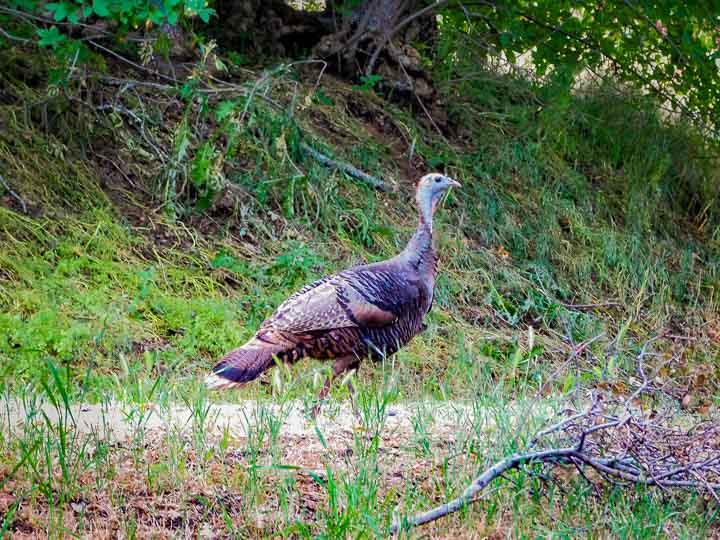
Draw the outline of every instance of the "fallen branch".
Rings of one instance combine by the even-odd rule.
[[[592,457],[588,451],[581,447],[582,441],[575,446],[518,454],[497,462],[473,480],[462,495],[444,504],[427,511],[416,514],[402,523],[394,522],[390,529],[390,534],[395,534],[400,530],[424,525],[458,511],[479,500],[478,494],[495,480],[510,470],[541,463],[557,465],[574,465],[583,464],[600,473],[636,485],[653,486],[663,488],[678,488],[709,492],[712,497],[719,501],[720,477],[715,473],[716,480],[710,481],[703,473],[713,474],[720,465],[720,453],[701,462],[670,469],[659,475],[655,475],[651,469],[633,459],[622,459],[618,457],[604,458]],[[608,430],[624,423],[624,419],[618,419],[601,426],[598,431]],[[581,474],[585,477],[584,473],[580,467]]]
[[[350,176],[368,184],[373,187],[379,190],[386,190],[385,182],[360,170],[348,163],[335,160],[325,155],[314,149],[305,142],[301,142],[299,146],[314,159],[326,167],[337,169],[344,172]]]
[[[415,515],[402,525],[403,529],[419,526],[434,521],[457,511],[476,501],[478,493],[499,477],[509,470],[518,468],[523,465],[531,463],[565,460],[578,454],[574,448],[564,448],[516,455],[502,460],[487,469],[470,484],[460,497],[454,499],[447,503],[427,511]],[[400,530],[401,526],[397,521],[391,526],[390,533],[394,534]]]
[[[0,182],[6,190],[10,196],[17,200],[21,207],[23,213],[27,214],[27,206],[25,202],[22,197],[12,190],[7,182],[1,174],[0,176]]]
[[[720,425],[712,422],[700,422],[688,428],[681,428],[668,422],[673,415],[654,410],[652,414],[647,414],[637,403],[641,395],[652,392],[652,377],[646,373],[643,358],[652,354],[645,352],[652,339],[645,344],[637,358],[637,373],[640,380],[636,390],[622,400],[592,395],[590,405],[580,413],[569,413],[568,417],[539,431],[530,441],[524,452],[499,460],[476,477],[460,496],[432,509],[418,513],[402,521],[395,520],[390,528],[390,534],[429,523],[462,509],[480,500],[483,489],[512,469],[518,470],[540,464],[548,464],[554,467],[569,466],[577,469],[580,476],[595,486],[583,470],[589,468],[607,481],[665,489],[676,488],[707,493],[720,502]],[[542,440],[551,447],[543,450],[532,450]],[[549,444],[547,439],[552,436],[554,440]]]

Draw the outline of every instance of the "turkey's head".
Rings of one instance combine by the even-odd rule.
[[[460,183],[449,177],[438,173],[431,173],[422,177],[418,183],[416,197],[419,208],[424,221],[427,222],[434,212],[438,203],[446,191],[452,187],[461,187]]]

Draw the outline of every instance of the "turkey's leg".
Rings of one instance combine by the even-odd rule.
[[[312,416],[316,417],[320,410],[322,402],[324,401],[328,394],[333,381],[347,370],[355,368],[359,366],[360,360],[354,355],[338,358],[333,365],[332,373],[326,380],[323,387],[319,393],[317,402],[312,411]],[[354,409],[354,389],[348,381],[348,387],[351,394],[351,399]]]

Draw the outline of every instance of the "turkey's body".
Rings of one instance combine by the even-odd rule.
[[[304,357],[319,359],[335,359],[334,375],[357,365],[365,357],[378,359],[394,353],[426,328],[422,320],[431,308],[437,268],[437,256],[432,244],[432,213],[435,203],[428,202],[424,211],[422,200],[418,194],[421,216],[418,228],[405,249],[397,256],[387,261],[354,267],[334,275],[323,278],[301,289],[282,303],[245,345],[227,354],[215,367],[207,382],[211,387],[232,387],[252,381],[274,364],[274,357],[283,362],[293,363]]]

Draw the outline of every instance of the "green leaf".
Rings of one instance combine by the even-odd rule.
[[[231,269],[235,267],[237,261],[235,257],[225,252],[220,252],[210,263],[212,268],[224,268]]]
[[[57,48],[60,45],[67,39],[65,35],[61,34],[60,33],[57,27],[53,26],[48,29],[38,29],[37,34],[40,38],[39,42],[38,42],[40,46],[45,47]]]
[[[330,106],[334,104],[333,100],[326,95],[320,88],[314,93],[314,101],[320,104]]]
[[[107,0],[93,0],[93,10],[98,16],[102,17],[106,17],[110,16],[110,11],[107,4]]]
[[[214,194],[209,190],[208,193],[197,200],[195,207],[197,211],[203,212],[212,206],[213,198]]]
[[[215,115],[218,122],[222,121],[230,115],[233,111],[236,105],[236,103],[232,101],[223,101],[216,106]]]
[[[505,49],[509,48],[512,43],[512,39],[508,33],[501,33],[499,36],[499,42],[501,49]]]
[[[69,12],[66,3],[49,3],[44,6],[47,10],[53,13],[53,19],[56,21],[62,21],[67,18]]]
[[[0,538],[4,538],[6,534],[10,527],[13,523],[14,516],[21,502],[21,499],[18,499],[9,509],[3,519],[2,526],[0,529]]]
[[[211,8],[204,8],[198,11],[198,15],[203,22],[208,23],[210,18],[215,12],[215,10]]]

